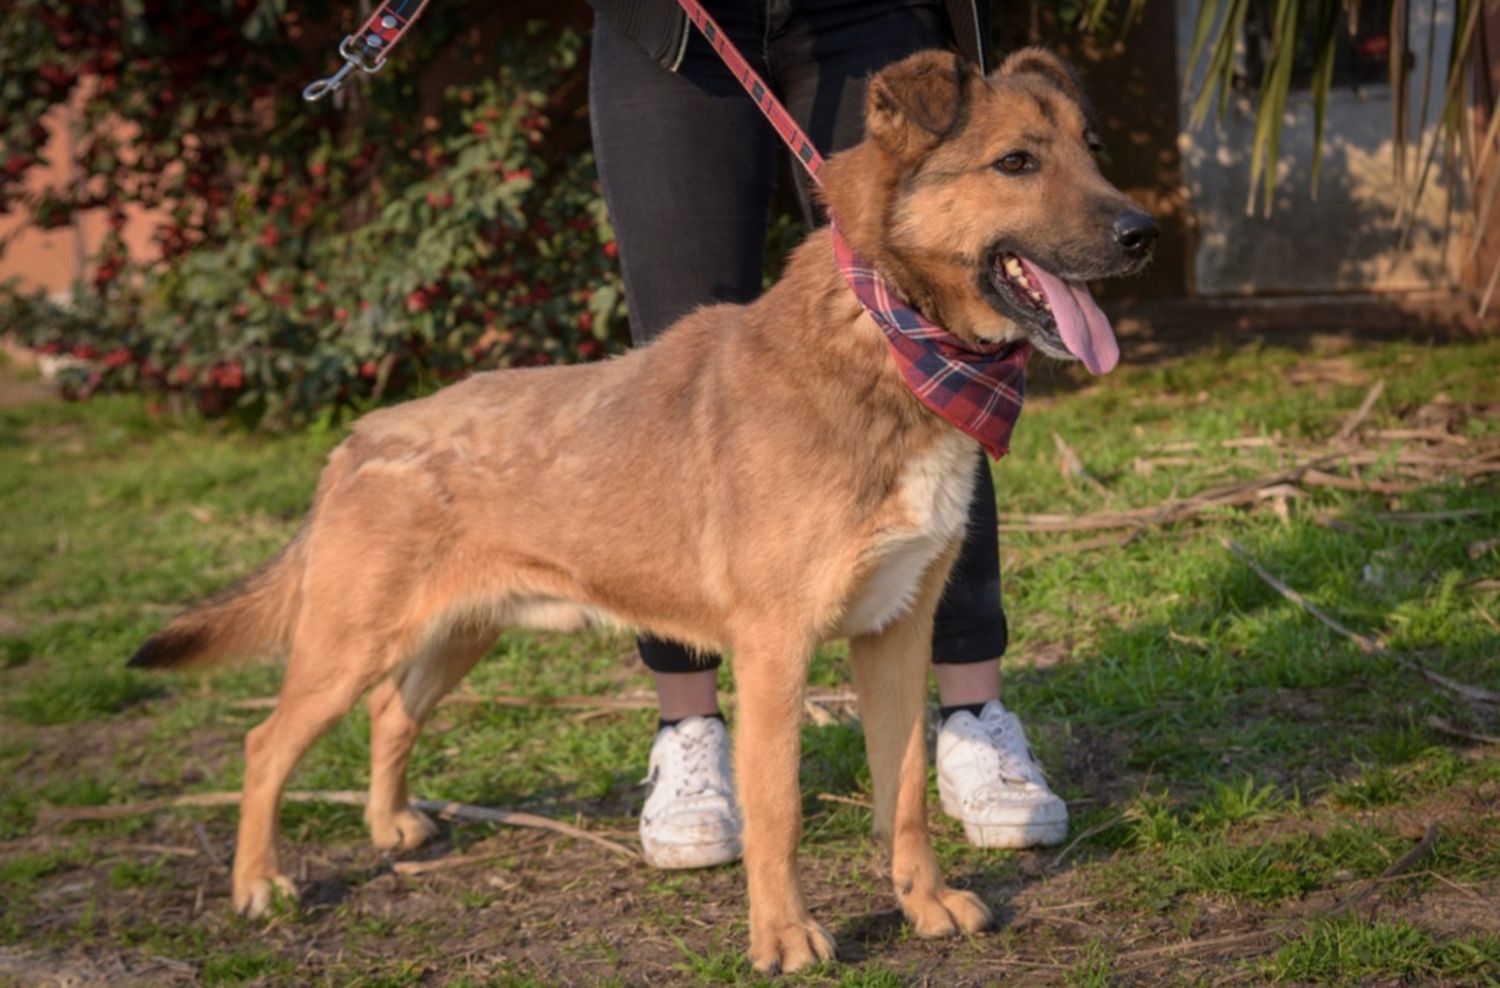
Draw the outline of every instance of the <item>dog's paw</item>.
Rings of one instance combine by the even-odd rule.
[[[809,919],[761,927],[752,927],[749,957],[754,968],[763,974],[792,973],[822,961],[833,960],[836,955],[836,945],[831,935],[819,924]]]
[[[383,818],[366,815],[373,845],[379,850],[413,850],[438,834],[438,826],[424,813],[409,806]]]
[[[942,887],[935,893],[912,893],[903,897],[901,903],[902,909],[918,936],[925,938],[945,937],[979,932],[990,925],[993,917],[988,907],[971,892]]]
[[[280,873],[272,876],[243,881],[236,881],[232,899],[236,912],[248,918],[254,919],[264,915],[278,898],[282,897],[294,903],[297,899],[296,888],[292,880]]]

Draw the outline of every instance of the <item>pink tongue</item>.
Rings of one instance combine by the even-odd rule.
[[[1092,374],[1104,374],[1112,370],[1119,361],[1119,348],[1111,325],[1084,284],[1064,281],[1028,261],[1020,259],[1025,271],[1037,283],[1051,308],[1061,339],[1069,351],[1080,359]]]

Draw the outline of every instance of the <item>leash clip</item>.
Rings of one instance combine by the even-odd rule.
[[[356,68],[367,74],[373,75],[383,69],[387,61],[383,54],[378,54],[371,60],[364,51],[355,48],[356,39],[354,35],[348,35],[339,43],[338,52],[345,62],[332,76],[309,83],[302,91],[303,100],[311,102],[317,101],[339,89],[350,72]]]

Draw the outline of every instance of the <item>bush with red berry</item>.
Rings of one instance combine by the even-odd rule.
[[[42,226],[64,225],[81,210],[103,210],[111,229],[89,266],[90,277],[62,301],[0,287],[0,326],[45,352],[72,356],[64,384],[77,397],[105,389],[177,391],[206,413],[232,412],[272,425],[411,392],[483,367],[541,364],[593,358],[622,345],[624,311],[610,231],[588,148],[581,35],[558,20],[522,22],[515,11],[463,0],[434,5],[381,73],[352,81],[339,102],[303,103],[300,86],[335,68],[334,46],[354,25],[355,5],[254,0],[143,0],[137,3],[16,0],[0,23],[0,208]],[[73,180],[61,187],[27,191],[26,180],[45,152],[44,113],[69,99],[82,108]],[[161,216],[150,257],[127,257],[120,231],[134,206]]]

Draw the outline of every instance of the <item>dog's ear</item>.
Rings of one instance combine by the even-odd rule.
[[[868,135],[892,153],[902,156],[926,151],[962,123],[969,83],[977,77],[977,70],[958,54],[939,50],[929,50],[914,54],[882,70],[871,80],[866,97],[866,128]]]
[[[1088,126],[1092,129],[1097,129],[1097,120],[1090,102],[1084,90],[1077,70],[1068,62],[1049,50],[1039,47],[1028,47],[1017,50],[1008,56],[997,71],[997,75],[1027,75],[1040,78],[1074,102],[1082,112]]]

